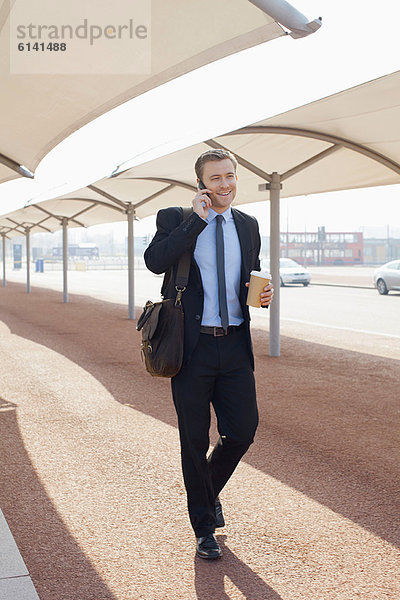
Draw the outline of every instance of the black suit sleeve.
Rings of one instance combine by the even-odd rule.
[[[178,262],[181,256],[193,247],[199,234],[207,226],[206,222],[193,212],[187,219],[183,221],[182,209],[177,208],[161,209],[157,215],[157,231],[151,243],[144,253],[144,257],[147,268],[154,273],[160,274],[165,272]]]
[[[261,248],[261,239],[259,231],[259,227],[257,218],[248,216],[251,220],[252,228],[253,228],[252,235],[254,247],[254,254],[255,258],[253,266],[252,265],[251,270],[260,271],[261,269],[260,261],[259,256]]]
[[[260,260],[259,256],[261,248],[261,240],[259,230],[258,223],[256,220],[256,226],[257,246],[257,256],[254,270],[259,271],[261,270]]]

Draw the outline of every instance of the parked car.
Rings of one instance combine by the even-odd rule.
[[[394,260],[387,263],[375,270],[374,275],[374,284],[378,291],[382,295],[386,295],[391,290],[400,290],[400,260]]]
[[[280,282],[281,286],[288,284],[301,284],[306,287],[310,283],[311,275],[310,271],[295,261],[289,258],[280,258]],[[270,270],[270,264],[269,259],[263,259],[261,262],[261,266],[262,270]]]

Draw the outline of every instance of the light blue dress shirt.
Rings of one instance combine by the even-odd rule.
[[[209,224],[198,236],[194,254],[194,258],[200,269],[204,293],[204,301],[201,325],[208,326],[221,326],[221,319],[219,313],[216,250],[216,212],[210,207],[208,216],[205,220]],[[222,215],[224,219],[222,225],[224,240],[225,272],[229,325],[239,326],[244,320],[239,300],[241,273],[241,247],[230,206]]]

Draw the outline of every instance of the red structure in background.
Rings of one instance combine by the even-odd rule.
[[[326,232],[324,227],[319,227],[317,232],[289,232],[281,233],[281,257],[288,257],[304,265],[351,265],[363,263],[363,233],[359,232]]]

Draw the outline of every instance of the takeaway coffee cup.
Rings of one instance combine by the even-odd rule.
[[[262,271],[251,271],[250,276],[249,289],[248,287],[247,305],[255,307],[261,307],[260,293],[263,291],[264,287],[268,285],[271,280],[271,276],[268,272]]]

